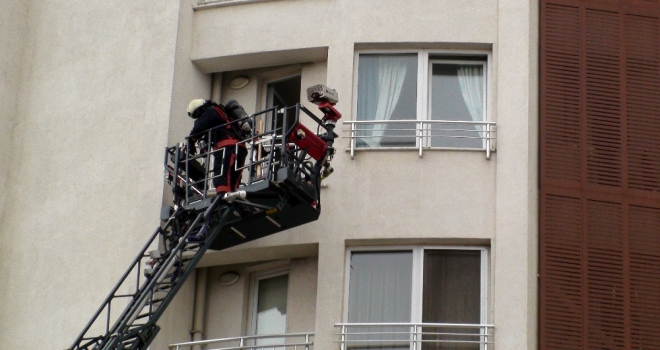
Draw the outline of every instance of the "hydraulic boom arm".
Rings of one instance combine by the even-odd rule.
[[[213,153],[217,151],[200,144],[200,152],[188,152],[188,141],[166,149],[165,156],[166,177],[172,188],[173,206],[165,206],[161,215],[162,225],[157,228],[72,345],[68,350],[146,350],[160,330],[156,323],[192,271],[208,249],[221,250],[316,220],[321,211],[320,192],[321,180],[332,173],[330,162],[334,154],[333,142],[337,136],[333,131],[335,122],[342,116],[333,107],[337,100],[337,93],[321,84],[308,89],[308,97],[325,115],[321,120],[302,105],[279,109],[275,107],[248,117],[254,125],[264,126],[253,128],[250,137],[243,141],[249,150],[248,161],[240,170],[247,174],[247,182],[236,191],[222,197],[213,195],[208,186],[215,175],[210,163]],[[313,132],[300,122],[300,116],[308,116],[321,132]],[[207,139],[211,140],[212,130],[207,130]],[[193,236],[202,238],[193,241]]]

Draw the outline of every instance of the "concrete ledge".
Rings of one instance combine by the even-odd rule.
[[[210,58],[205,58],[193,59],[192,62],[204,73],[211,73],[276,66],[300,63],[315,62],[326,61],[328,56],[328,46],[316,47],[271,51],[253,52],[234,55],[219,56]]]
[[[192,9],[196,11],[204,9],[211,8],[230,6],[254,3],[270,1],[275,1],[273,0],[217,0],[215,1],[201,1]]]
[[[475,50],[492,51],[493,45],[492,43],[477,42],[357,42],[353,45],[355,50],[434,50]]]
[[[197,268],[219,265],[224,265],[263,261],[299,258],[318,255],[318,243],[308,243],[306,244],[294,244],[286,245],[251,248],[246,249],[239,246],[220,251],[208,250],[198,264]]]

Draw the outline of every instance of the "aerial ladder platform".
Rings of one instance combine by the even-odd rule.
[[[192,143],[187,142],[166,148],[164,162],[168,184],[172,187],[173,206],[164,206],[161,215],[162,223],[149,238],[125,272],[68,350],[146,350],[161,329],[156,323],[208,249],[222,250],[317,220],[321,212],[320,189],[322,180],[333,172],[330,162],[334,154],[334,127],[341,114],[333,107],[337,102],[337,92],[322,85],[315,85],[306,90],[308,99],[317,105],[323,114],[321,119],[300,104],[284,108],[275,107],[249,116],[253,124],[251,134],[243,141],[248,149],[247,160],[241,170],[247,179],[237,191],[218,196],[213,194],[211,182],[214,176],[212,160],[215,153],[226,151],[201,144],[197,153],[187,149]],[[209,144],[213,144],[212,129],[204,132]]]

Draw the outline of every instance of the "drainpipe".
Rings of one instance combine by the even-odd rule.
[[[206,289],[208,272],[208,268],[198,268],[196,275],[196,282],[194,310],[192,336],[192,341],[201,341],[204,337],[203,333],[204,325],[204,317],[206,293]],[[194,345],[191,350],[200,350],[202,349],[201,345]]]
[[[221,98],[222,98],[221,94],[222,76],[222,72],[218,73],[215,73],[211,74],[211,100],[217,103],[222,103]]]

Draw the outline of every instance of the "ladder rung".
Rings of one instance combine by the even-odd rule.
[[[135,320],[140,319],[151,316],[155,313],[151,312],[149,313],[147,313],[139,315],[135,318],[137,319]]]
[[[162,291],[163,290],[172,288],[174,284],[171,282],[162,282],[158,284],[157,284],[155,288],[154,287],[154,292]]]

